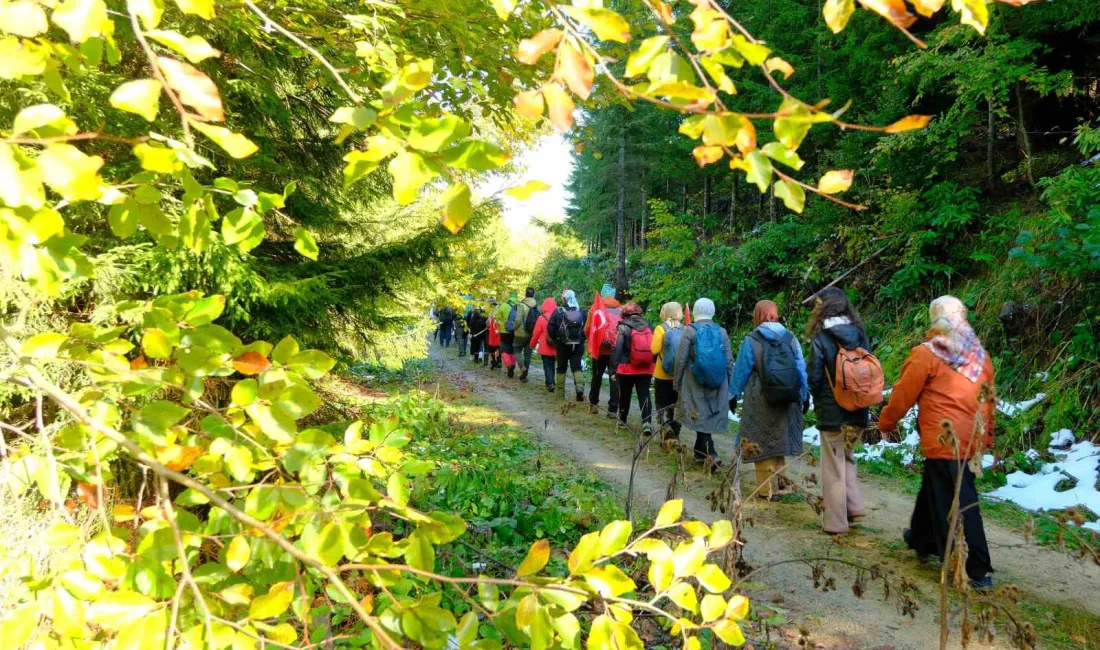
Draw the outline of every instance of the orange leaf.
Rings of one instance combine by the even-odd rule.
[[[709,164],[716,162],[723,157],[723,149],[719,146],[696,146],[693,151],[693,155],[700,167],[704,167]]]
[[[579,155],[584,152],[585,146],[585,142],[580,142],[574,146],[573,153]]]
[[[738,132],[735,141],[735,145],[739,152],[746,154],[757,148],[757,138],[755,128],[751,120],[742,116],[741,123],[741,128]]]
[[[908,11],[903,0],[859,0],[860,4],[866,8],[879,14],[885,18],[898,28],[908,28],[916,21],[916,17]]]
[[[516,59],[523,63],[534,66],[542,56],[553,49],[562,38],[563,32],[558,29],[546,29],[529,38],[520,41],[516,55]]]
[[[212,80],[203,73],[189,64],[165,57],[157,57],[158,64],[170,88],[178,94],[180,101],[194,109],[200,118],[206,121],[224,121],[224,111],[218,90]]]
[[[233,360],[233,365],[236,370],[242,374],[247,375],[256,375],[268,369],[271,365],[270,361],[261,353],[254,351],[247,351]]]
[[[98,508],[99,504],[99,496],[96,484],[95,485],[83,482],[78,482],[77,487],[77,492],[80,499],[82,501],[90,508]]]
[[[572,42],[567,40],[559,47],[557,64],[555,76],[565,82],[572,92],[582,100],[586,100],[590,95],[594,80],[594,69],[586,57]]]
[[[171,445],[158,453],[157,458],[170,469],[174,471],[186,471],[202,453],[202,448],[195,446],[189,446]]]
[[[1023,6],[1039,0],[996,0],[999,2],[1013,6]]]
[[[885,133],[898,133],[910,130],[920,129],[926,126],[930,120],[932,116],[922,115],[909,115],[884,128]]]
[[[573,119],[574,103],[572,99],[560,84],[552,83],[543,88],[542,94],[546,101],[551,123],[560,131],[567,131],[573,126]]]
[[[661,21],[665,24],[672,25],[675,21],[675,17],[673,14],[670,6],[661,0],[654,0],[653,5],[656,12],[660,17]]]
[[[533,120],[538,118],[543,114],[544,108],[544,104],[542,94],[536,90],[529,90],[518,93],[514,99],[516,113],[522,117]]]
[[[919,14],[926,17],[930,17],[941,9],[945,3],[946,0],[911,0],[911,2],[914,6]]]
[[[144,369],[150,367],[146,359],[143,354],[140,354],[130,362],[130,368],[135,371]]]

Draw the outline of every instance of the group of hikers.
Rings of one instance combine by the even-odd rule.
[[[715,303],[700,297],[689,310],[676,301],[663,304],[655,328],[644,317],[644,310],[634,302],[620,304],[613,286],[604,285],[588,309],[582,308],[573,290],[562,291],[560,303],[551,295],[538,304],[532,287],[521,300],[514,292],[502,304],[490,297],[488,309],[471,305],[449,325],[463,331],[459,353],[465,355],[464,338],[468,333],[473,361],[528,381],[533,350],[541,356],[546,390],[564,396],[570,374],[577,403],[587,401],[590,413],[598,414],[604,375],[610,380],[607,416],[626,428],[633,394],[641,409],[642,435],[678,439],[683,427],[695,432],[693,459],[712,472],[722,465],[712,436],[726,434],[740,402],[739,448],[742,460],[754,464],[757,498],[776,500],[795,485],[786,472],[789,460],[803,454],[804,416],[813,408],[820,434],[823,529],[830,534],[844,534],[866,515],[853,449],[872,425],[885,441],[893,435],[903,417],[915,404],[924,462],[922,483],[904,541],[922,560],[945,553],[952,510],[957,507],[968,551],[965,568],[974,587],[989,588],[992,570],[970,461],[992,447],[994,405],[992,361],[968,322],[966,306],[954,296],[942,296],[931,303],[928,339],[911,350],[875,424],[870,409],[884,401],[884,375],[858,312],[841,289],[833,286],[818,292],[806,331],[810,353],[805,354],[797,336],[782,324],[777,303],[762,299],[753,309],[753,329],[734,350],[727,331],[714,321]],[[586,350],[593,366],[587,397],[581,374]],[[652,383],[657,411],[649,400]]]

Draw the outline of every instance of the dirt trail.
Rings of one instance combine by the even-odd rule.
[[[907,524],[913,500],[880,482],[863,480],[863,495],[870,511],[864,526],[837,540],[821,532],[817,516],[805,503],[768,503],[753,505],[746,513],[754,522],[747,530],[746,560],[755,567],[782,560],[825,556],[850,559],[868,566],[880,562],[916,581],[921,591],[921,609],[913,620],[901,614],[894,600],[883,603],[879,584],[863,600],[853,597],[850,587],[852,573],[827,567],[827,574],[836,577],[837,590],[825,593],[813,589],[808,565],[798,563],[774,567],[759,579],[768,586],[755,589],[750,595],[758,603],[769,602],[788,611],[789,624],[782,634],[790,643],[800,625],[807,627],[817,647],[853,649],[926,649],[938,647],[937,605],[938,565],[922,568],[900,542],[900,532]],[[527,385],[506,378],[502,371],[490,372],[436,348],[432,354],[451,381],[472,384],[474,396],[544,441],[589,466],[625,489],[629,480],[633,442],[630,433],[615,431],[612,420],[588,414],[585,404],[563,407],[560,399],[546,393],[537,359]],[[1041,595],[1045,600],[1078,605],[1100,614],[1100,600],[1094,597],[1100,585],[1100,571],[1056,552],[1025,543],[1023,537],[986,522],[998,583],[1017,583],[1028,594]],[[639,466],[634,483],[635,507],[655,508],[664,500],[672,475],[670,455],[655,447]],[[717,482],[690,466],[678,493],[691,517],[710,522],[722,516],[711,511],[705,497]],[[732,436],[716,440],[722,459],[733,457]],[[1003,634],[992,646],[972,642],[970,648],[1010,648]],[[799,461],[792,469],[797,478],[816,470]],[[959,647],[957,629],[953,629],[951,647]],[[693,434],[684,431],[684,437],[690,445]],[[565,391],[572,402],[572,383]],[[605,411],[607,385],[602,396]]]

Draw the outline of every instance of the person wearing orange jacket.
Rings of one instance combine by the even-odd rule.
[[[530,340],[534,343],[534,349],[542,359],[545,383],[548,392],[554,393],[556,388],[555,375],[556,350],[553,341],[549,335],[548,326],[549,320],[558,307],[556,302],[552,296],[548,296],[543,302]]]
[[[992,446],[995,408],[993,367],[989,356],[968,321],[966,306],[954,296],[941,296],[930,304],[931,329],[928,340],[911,350],[878,423],[885,440],[915,403],[918,407],[917,426],[925,459],[921,485],[910,523],[903,536],[908,546],[923,560],[933,555],[945,558],[956,485],[961,481],[958,504],[967,548],[966,572],[974,589],[992,588],[992,569],[971,463],[981,463],[983,452]]]

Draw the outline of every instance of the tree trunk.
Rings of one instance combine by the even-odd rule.
[[[987,110],[988,120],[987,127],[988,133],[986,158],[987,172],[987,177],[990,184],[994,183],[994,147],[995,125],[993,100],[991,98],[987,100]]]
[[[704,179],[703,209],[701,214],[705,217],[710,215],[712,211],[712,178],[708,174]]]
[[[682,187],[682,199],[681,212],[686,213],[688,206],[688,187],[686,181]]]
[[[769,208],[769,220],[773,222],[777,221],[777,203],[775,199],[774,194],[769,194],[767,197]]]
[[[649,189],[647,187],[643,182],[641,190],[641,218],[640,241],[640,246],[644,251],[647,247],[647,226],[648,204],[647,194]]]
[[[1032,153],[1029,134],[1028,134],[1023,101],[1023,95],[1021,83],[1017,80],[1015,86],[1018,122],[1018,132],[1020,136],[1025,156],[1025,164],[1028,181],[1033,191],[1036,186],[1033,174],[1032,163]]]
[[[729,212],[729,226],[731,229],[735,226],[736,220],[737,196],[737,175],[733,173],[731,183],[731,195],[730,193],[731,200]]]
[[[618,226],[617,241],[617,268],[616,277],[618,290],[622,292],[626,291],[626,253],[625,220],[626,175],[625,156],[625,130],[620,129],[618,167],[617,222]]]

